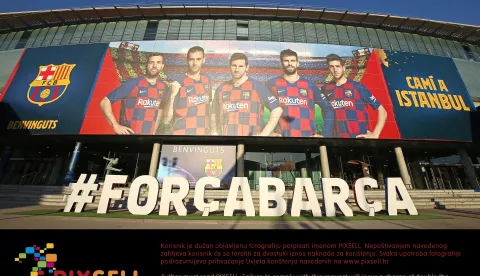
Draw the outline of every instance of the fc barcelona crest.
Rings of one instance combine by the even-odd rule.
[[[248,91],[243,91],[242,93],[242,97],[245,99],[250,99],[250,92]]]
[[[219,177],[221,174],[223,169],[222,164],[222,159],[206,159],[205,174],[210,177]]]
[[[307,94],[308,94],[306,89],[300,89],[300,94],[303,96],[307,96]]]
[[[58,65],[51,64],[49,65],[39,66],[39,72],[35,79],[31,83],[27,95],[27,99],[33,104],[40,106],[54,102],[62,96],[66,91],[70,83],[70,75],[73,69],[77,65],[73,64],[64,64]]]
[[[352,94],[352,90],[345,90],[345,96],[348,97],[352,97],[353,93]]]

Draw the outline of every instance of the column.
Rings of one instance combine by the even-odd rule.
[[[330,174],[328,158],[327,150],[326,146],[320,146],[320,157],[322,174],[322,178],[330,178]]]
[[[402,180],[404,183],[407,189],[411,189],[412,188],[410,175],[409,175],[407,167],[401,147],[397,147],[393,150],[395,150],[396,159],[399,166],[400,173]]]
[[[237,177],[244,177],[244,157],[245,153],[244,144],[240,143],[237,146]]]
[[[70,182],[74,180],[74,170],[78,160],[78,156],[79,157],[82,145],[82,143],[78,142],[77,141],[69,164],[67,173],[64,179],[64,184],[70,184]]]
[[[478,189],[480,188],[476,175],[475,171],[472,165],[473,164],[465,149],[460,149],[459,152],[462,164],[463,164],[466,175],[472,189]]]
[[[160,155],[161,145],[160,143],[154,143],[152,152],[150,165],[149,170],[149,175],[155,177],[156,177],[156,175],[158,167],[158,163]]]

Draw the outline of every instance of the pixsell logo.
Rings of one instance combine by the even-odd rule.
[[[26,247],[24,252],[18,254],[18,257],[14,260],[19,263],[23,263],[27,258],[32,258],[36,264],[31,268],[30,276],[35,276],[51,274],[56,270],[55,264],[57,260],[57,255],[53,253],[46,253],[46,251],[51,251],[54,247],[54,243],[47,243],[44,248],[36,245]]]

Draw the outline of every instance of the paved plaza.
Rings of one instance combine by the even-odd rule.
[[[46,216],[21,215],[8,213],[32,210],[43,210],[48,209],[57,210],[62,208],[44,206],[12,207],[0,205],[0,229],[480,229],[480,209],[418,210],[420,214],[441,216],[443,218],[437,219],[413,220],[358,220],[348,221],[340,220],[330,221],[292,220],[280,221],[236,219],[228,220],[201,220],[149,219],[108,218],[94,217]]]

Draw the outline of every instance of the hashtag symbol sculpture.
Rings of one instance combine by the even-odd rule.
[[[64,212],[70,212],[75,203],[75,212],[79,213],[83,211],[87,203],[93,203],[95,198],[90,193],[98,190],[99,185],[94,183],[96,179],[97,175],[92,174],[86,183],[87,174],[81,174],[77,182],[71,184],[72,192],[68,197],[67,203],[64,209]]]

